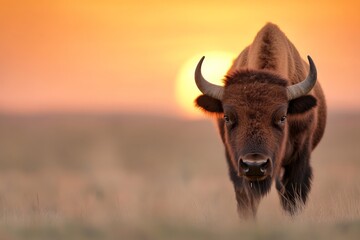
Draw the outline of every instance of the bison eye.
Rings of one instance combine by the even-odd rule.
[[[225,113],[224,118],[224,120],[225,124],[229,127],[233,127],[235,122],[235,118],[231,115],[226,115]]]
[[[287,117],[286,115],[281,116],[280,114],[278,117],[277,115],[277,117],[273,119],[273,126],[277,129],[282,131],[284,129],[285,125],[285,124]]]
[[[284,126],[286,120],[286,116],[282,116],[277,123],[277,125],[282,127],[283,126]]]

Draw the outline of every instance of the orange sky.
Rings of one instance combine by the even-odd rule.
[[[27,113],[48,111],[145,112],[176,114],[180,111],[174,96],[175,79],[182,64],[195,55],[208,51],[225,51],[237,54],[252,41],[259,29],[268,21],[276,23],[296,46],[302,56],[311,55],[316,62],[319,74],[319,79],[325,91],[330,110],[354,109],[360,111],[360,76],[360,5],[359,1],[287,1],[267,1],[263,0],[245,1],[204,1],[146,1],[124,0],[120,1],[102,0],[22,1],[0,0],[0,111]]]

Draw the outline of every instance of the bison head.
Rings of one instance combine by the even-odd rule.
[[[280,173],[283,158],[285,154],[285,147],[288,142],[288,117],[305,113],[316,105],[316,99],[310,95],[306,95],[315,85],[317,76],[316,69],[312,60],[309,56],[310,70],[306,79],[295,85],[288,86],[289,81],[269,71],[245,70],[236,72],[225,78],[225,87],[215,85],[205,80],[201,73],[201,68],[204,56],[198,64],[195,73],[195,80],[198,87],[203,94],[196,99],[196,105],[207,112],[217,114],[220,131],[229,159],[238,179],[250,183],[261,194],[268,192],[271,186],[272,179]]]

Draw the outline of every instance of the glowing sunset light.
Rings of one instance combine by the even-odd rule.
[[[259,30],[268,22],[276,23],[297,48],[304,60],[308,54],[315,60],[318,71],[318,76],[326,96],[329,110],[360,111],[360,96],[357,92],[360,87],[359,75],[360,63],[359,59],[360,51],[360,2],[355,0],[333,1],[284,1],[280,0],[268,1],[237,1],[233,0],[217,1],[175,1],[167,2],[160,0],[149,1],[79,0],[67,1],[0,1],[0,113],[14,112],[19,113],[56,112],[133,112],[190,117],[203,116],[192,104],[199,92],[195,87],[193,72],[202,54],[206,56],[203,68],[204,76],[210,80],[220,84],[228,67],[227,62],[236,57],[244,48],[250,44]]]
[[[202,94],[198,89],[195,83],[194,78],[194,74],[195,68],[198,62],[202,56],[206,56],[203,65],[202,72],[204,76],[207,80],[211,82],[219,85],[223,85],[223,80],[225,75],[227,71],[230,67],[235,56],[232,54],[225,52],[206,52],[202,55],[200,54],[193,57],[184,63],[184,64],[181,68],[176,81],[176,99],[178,103],[182,109],[186,117],[194,118],[198,117],[202,114],[200,110],[194,108],[194,101],[196,97]]]

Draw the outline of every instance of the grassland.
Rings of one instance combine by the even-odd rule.
[[[315,176],[309,202],[303,213],[294,218],[283,215],[275,189],[262,201],[256,222],[240,222],[236,213],[236,204],[231,184],[228,178],[222,145],[211,121],[186,121],[162,117],[136,116],[53,115],[49,116],[0,116],[0,239],[305,239],[360,239],[360,114],[334,114],[330,116],[325,138],[311,157]]]

